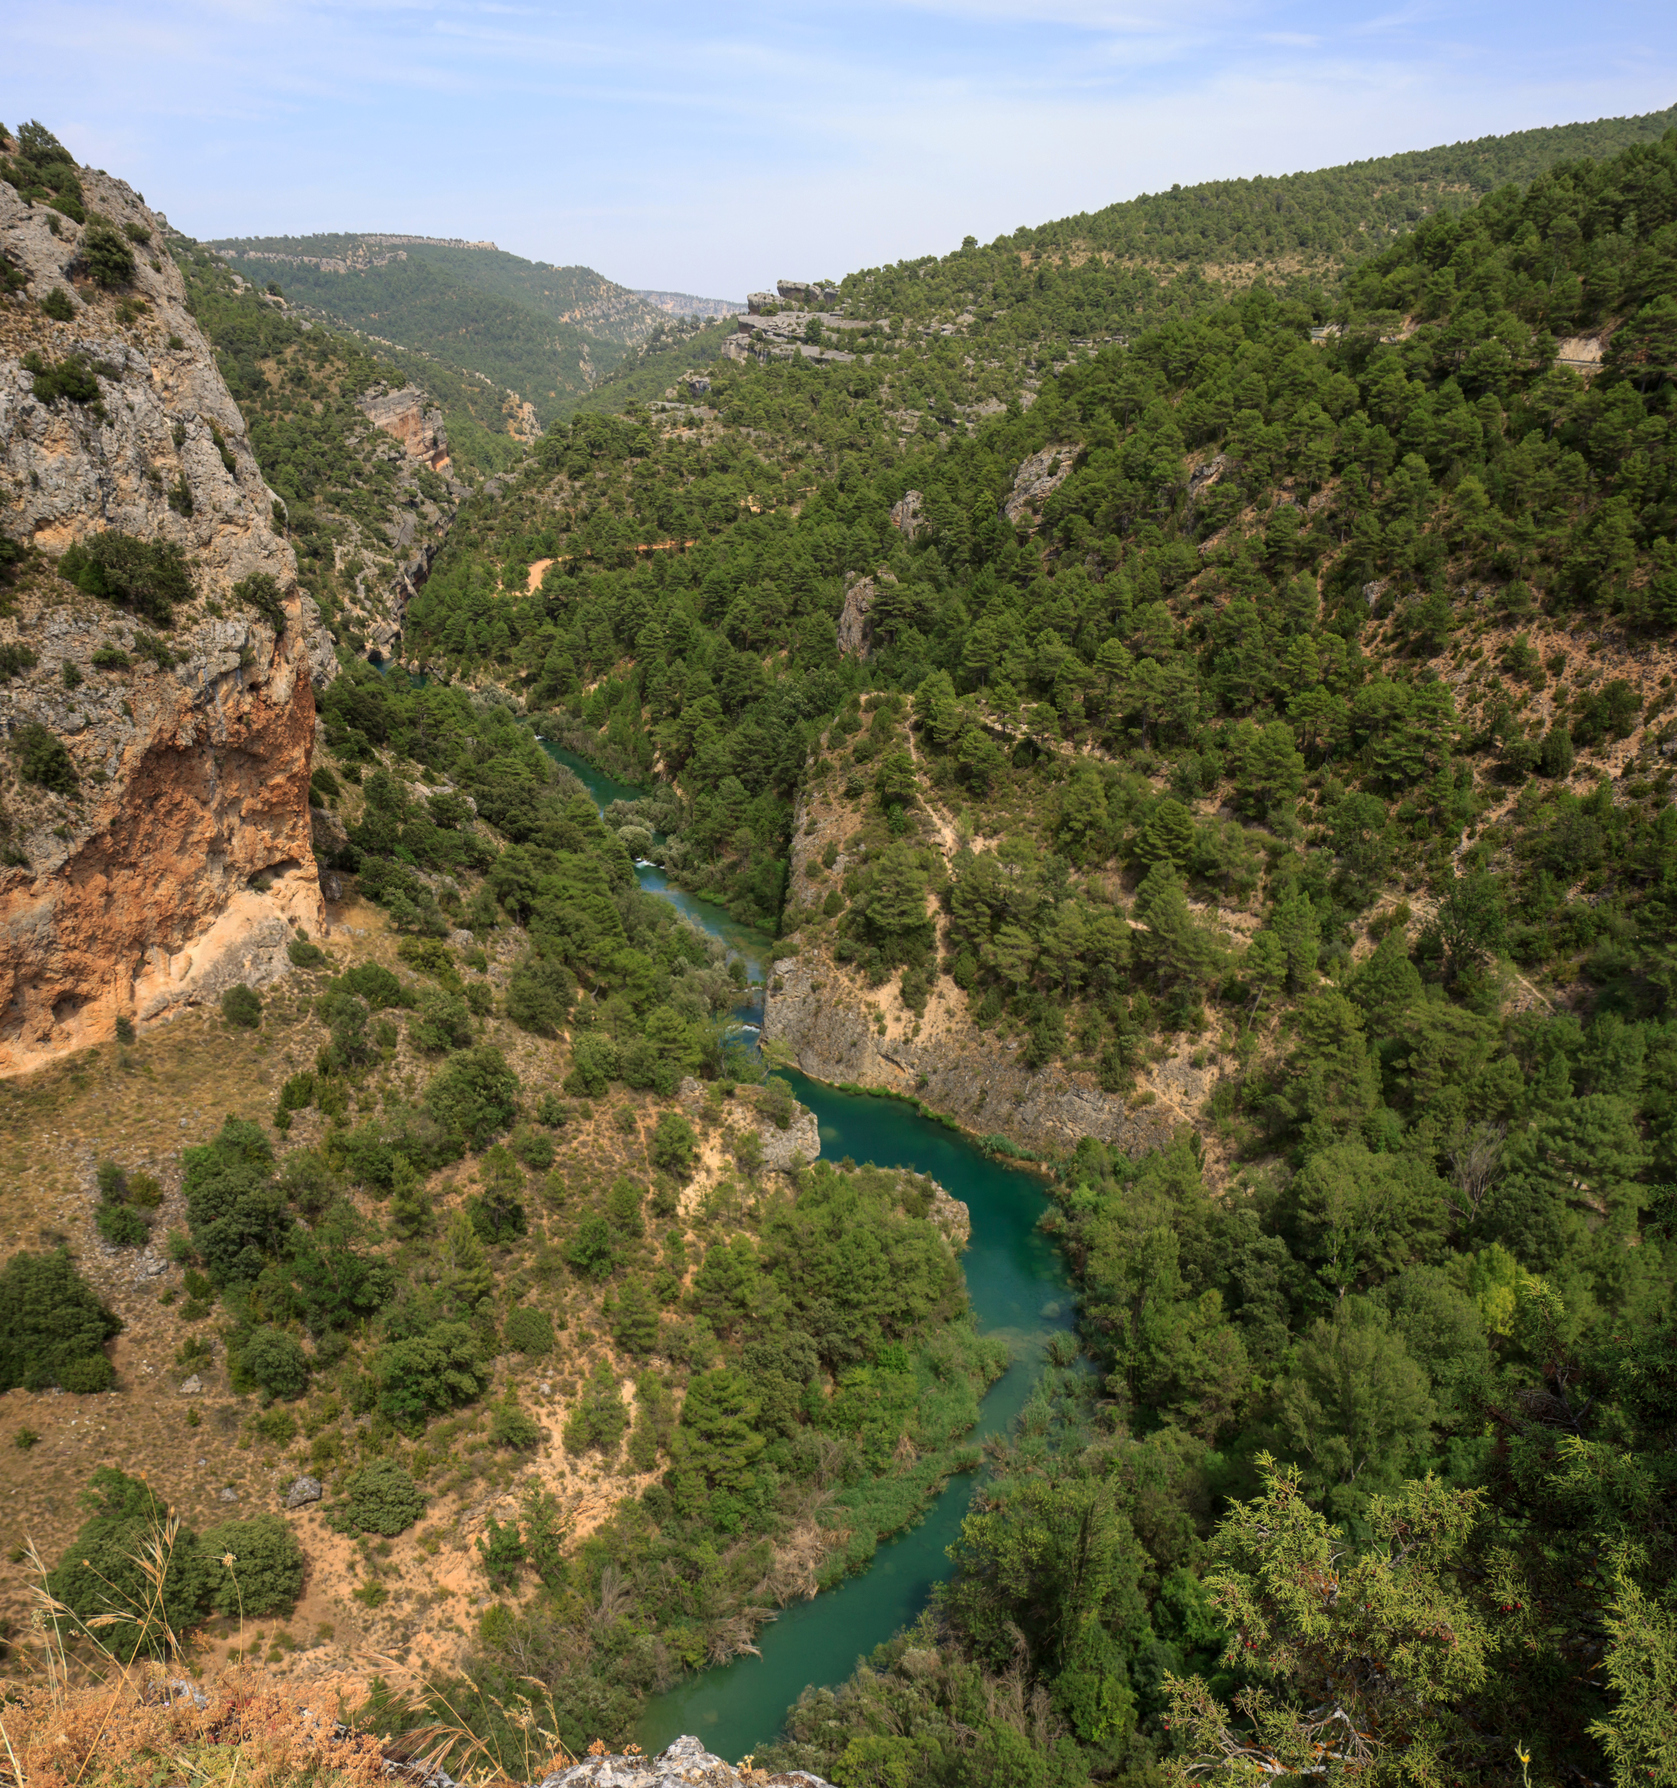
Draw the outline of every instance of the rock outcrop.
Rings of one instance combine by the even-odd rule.
[[[784,1131],[770,1121],[759,1125],[762,1166],[771,1170],[791,1172],[816,1160],[821,1152],[818,1124],[814,1113],[806,1108],[800,1107],[790,1126]]]
[[[154,1021],[240,981],[256,984],[283,970],[292,927],[324,923],[306,805],[315,713],[313,690],[337,671],[331,645],[297,586],[295,558],[272,524],[274,501],[248,444],[245,424],[187,307],[182,279],[162,246],[168,228],[124,183],[84,168],[79,174],[90,222],[82,227],[0,182],[0,248],[27,286],[0,301],[0,534],[34,549],[0,604],[0,645],[11,680],[0,685],[0,726],[11,743],[0,846],[0,1073],[14,1073],[109,1037],[119,1014]],[[109,529],[182,549],[193,587],[146,616],[73,587],[53,570],[65,548]],[[87,234],[113,225],[133,247],[132,282],[106,292],[87,273]],[[272,578],[277,600],[252,605],[233,596],[233,586],[259,572]],[[68,393],[53,369],[71,367]]]
[[[873,635],[871,612],[876,587],[874,577],[859,577],[851,573],[847,579],[843,605],[836,623],[837,649],[842,656],[866,658],[871,654]]]
[[[418,387],[406,386],[394,392],[383,386],[375,386],[356,400],[358,408],[379,428],[399,441],[410,458],[421,460],[434,471],[441,472],[451,463],[443,414]]]
[[[674,1741],[665,1752],[650,1758],[636,1753],[595,1756],[547,1777],[533,1788],[830,1788],[823,1779],[800,1769],[775,1774],[743,1764],[737,1768],[708,1752],[697,1738],[686,1735]]]
[[[957,1034],[939,1034],[916,1041],[879,1036],[862,993],[824,953],[775,961],[765,1004],[763,1039],[788,1044],[798,1069],[814,1078],[910,1094],[980,1134],[997,1134],[1041,1152],[1068,1151],[1085,1134],[1134,1152],[1168,1144],[1172,1128],[1168,1115],[1157,1106],[1134,1108],[1057,1065],[1030,1073],[1009,1048],[968,1024]]]
[[[1002,506],[1002,514],[1016,526],[1034,526],[1047,499],[1070,474],[1082,449],[1081,443],[1049,445],[1027,458],[1016,470],[1013,484]]]

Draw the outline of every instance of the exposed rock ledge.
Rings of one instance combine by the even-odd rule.
[[[658,1756],[649,1758],[637,1754],[596,1756],[548,1777],[532,1788],[830,1788],[823,1779],[801,1770],[773,1774],[744,1765],[735,1768],[705,1750],[697,1737],[683,1736]]]
[[[921,1041],[878,1036],[863,995],[823,953],[775,961],[765,999],[762,1038],[789,1044],[797,1068],[815,1078],[913,1095],[978,1134],[1000,1134],[1040,1152],[1065,1152],[1087,1134],[1132,1153],[1169,1144],[1171,1117],[1155,1105],[1135,1110],[1057,1064],[1030,1074],[1004,1045],[973,1027]]]

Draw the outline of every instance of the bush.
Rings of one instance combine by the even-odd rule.
[[[25,722],[12,736],[12,747],[17,757],[21,779],[64,796],[74,795],[80,785],[74,762],[61,740],[45,726],[37,722]]]
[[[86,593],[124,605],[159,627],[171,625],[175,603],[190,601],[194,593],[190,571],[182,548],[166,540],[147,541],[115,530],[106,530],[68,548],[58,562],[58,571]]]
[[[393,1460],[375,1460],[350,1474],[344,1484],[344,1500],[328,1513],[330,1522],[339,1532],[368,1532],[392,1539],[416,1523],[424,1510],[426,1499],[408,1472]]]
[[[62,397],[81,404],[96,404],[100,396],[97,377],[83,358],[76,354],[56,363],[48,363],[38,352],[30,351],[23,356],[22,365],[33,374],[32,391],[38,402],[49,404]]]
[[[569,971],[557,962],[548,959],[533,949],[514,968],[507,987],[506,1012],[510,1021],[532,1034],[553,1037],[564,1024],[569,1014],[575,983]]]
[[[262,1001],[254,989],[243,982],[227,989],[221,997],[220,1006],[223,1017],[229,1024],[239,1028],[255,1029],[261,1027]]]
[[[503,1329],[503,1338],[508,1347],[528,1357],[540,1358],[552,1354],[555,1343],[555,1331],[549,1312],[529,1306],[516,1306],[508,1313]]]
[[[287,619],[276,580],[268,573],[258,573],[247,577],[234,584],[231,593],[234,598],[252,608],[270,625],[277,636],[284,633]],[[224,461],[231,458],[231,454],[223,450]]]
[[[87,1395],[102,1393],[115,1387],[114,1367],[108,1357],[102,1353],[70,1361],[59,1373],[60,1388],[68,1394]]]
[[[39,663],[38,655],[30,648],[20,644],[8,642],[0,646],[0,682],[10,681],[23,671],[35,668]]]
[[[47,1579],[48,1590],[84,1624],[113,1614],[117,1619],[104,1625],[98,1636],[124,1662],[140,1654],[160,1655],[171,1649],[171,1640],[200,1622],[211,1598],[212,1570],[197,1535],[183,1525],[167,1553],[160,1603],[140,1563],[168,1520],[169,1509],[144,1483],[108,1466],[95,1470],[82,1500],[91,1513]],[[132,1620],[135,1610],[156,1608],[155,1617],[141,1624]]]
[[[302,1590],[305,1554],[287,1524],[277,1514],[263,1513],[249,1519],[226,1521],[204,1531],[200,1544],[210,1566],[211,1601],[216,1613],[235,1619],[290,1613]]]
[[[551,1128],[561,1128],[568,1123],[572,1115],[572,1108],[549,1090],[543,1093],[537,1105],[536,1115],[538,1123]]]
[[[241,1388],[241,1382],[259,1387],[272,1398],[296,1399],[308,1388],[309,1364],[303,1348],[293,1337],[271,1326],[256,1328],[242,1343],[234,1360],[235,1389]]]
[[[496,1405],[492,1413],[489,1436],[492,1445],[518,1451],[530,1452],[538,1449],[543,1437],[541,1426],[509,1396],[506,1400]]]
[[[482,1046],[456,1054],[427,1089],[426,1103],[432,1117],[447,1132],[475,1151],[483,1148],[514,1121],[519,1080],[497,1047]]]
[[[112,1371],[103,1350],[105,1342],[121,1330],[121,1320],[102,1304],[76,1270],[65,1249],[48,1254],[16,1253],[0,1273],[0,1391],[21,1387],[37,1390],[55,1382],[71,1390],[66,1378],[81,1362],[88,1362],[75,1387],[103,1372],[104,1382],[87,1388],[107,1388]]]
[[[364,962],[353,967],[340,977],[336,985],[363,1000],[370,1010],[412,1007],[415,1003],[414,997],[392,971],[377,962]]]
[[[103,219],[96,219],[88,224],[82,237],[81,256],[95,280],[103,288],[112,289],[131,283],[136,273],[136,261],[131,246],[113,225]]]
[[[309,941],[294,938],[288,942],[287,951],[288,957],[293,966],[305,969],[317,969],[328,965],[329,959],[326,953],[317,945]]]
[[[526,1168],[543,1173],[552,1167],[557,1152],[552,1138],[532,1129],[522,1128],[514,1132],[509,1142],[510,1151]]]
[[[73,320],[77,307],[64,287],[54,287],[41,301],[41,308],[44,314],[55,321],[66,322]]]
[[[403,1426],[418,1425],[430,1416],[479,1399],[488,1385],[490,1374],[471,1329],[462,1322],[435,1322],[425,1333],[382,1345],[374,1352],[368,1368],[381,1412]]]
[[[686,1180],[693,1172],[697,1150],[697,1139],[691,1126],[678,1113],[666,1112],[660,1118],[654,1130],[652,1141],[652,1160],[655,1167],[677,1179]]]
[[[102,1204],[95,1212],[95,1223],[100,1236],[109,1244],[120,1247],[140,1247],[149,1239],[149,1227],[142,1216],[126,1203]]]

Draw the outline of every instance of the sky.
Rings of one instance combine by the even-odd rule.
[[[585,264],[626,285],[736,299],[779,278],[817,278],[951,248],[1182,182],[1293,171],[1536,126],[1651,111],[1677,102],[1677,9],[1665,1],[1347,0],[1334,6],[1210,0],[926,0],[916,3],[517,4],[515,0],[8,0],[0,30],[0,120],[42,119],[84,161],[126,178],[177,227],[196,237],[371,229],[490,240],[531,259]]]

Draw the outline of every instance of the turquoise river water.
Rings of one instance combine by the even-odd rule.
[[[986,1156],[964,1137],[896,1101],[843,1092],[795,1073],[786,1074],[798,1098],[816,1114],[824,1157],[910,1168],[933,1177],[971,1210],[972,1238],[963,1260],[972,1309],[980,1331],[1009,1341],[1012,1363],[984,1398],[973,1441],[1009,1430],[1041,1373],[1046,1340],[1073,1320],[1070,1290],[1059,1254],[1036,1227],[1047,1203],[1037,1180]],[[976,1473],[953,1478],[919,1524],[881,1545],[868,1569],[828,1592],[785,1609],[757,1635],[761,1653],[687,1677],[648,1705],[637,1733],[644,1750],[657,1752],[682,1733],[695,1733],[714,1753],[735,1760],[776,1736],[789,1707],[807,1686],[840,1683],[866,1653],[918,1616],[936,1583],[950,1572],[946,1554],[970,1505]],[[675,904],[689,919],[743,959],[751,981],[761,983],[772,959],[773,940],[734,921],[721,906],[670,887],[655,865],[636,865],[642,888]],[[614,781],[586,761],[543,741],[549,754],[576,774],[600,806],[644,792]],[[760,1015],[760,991],[740,1016],[749,1025]]]

